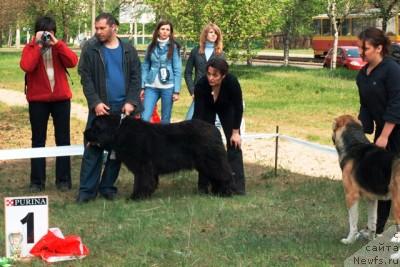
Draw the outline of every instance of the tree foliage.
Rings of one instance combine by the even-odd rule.
[[[255,53],[255,42],[264,42],[264,34],[273,23],[274,19],[278,15],[274,6],[280,0],[273,0],[269,1],[261,0],[232,0],[228,1],[224,0],[207,1],[203,0],[147,0],[145,2],[151,5],[155,11],[157,19],[168,19],[172,21],[184,45],[188,42],[198,42],[200,33],[205,24],[212,22],[218,25],[221,29],[223,33],[225,51],[231,60],[246,59],[249,64],[251,60]],[[240,54],[239,51],[246,51]]]
[[[301,35],[309,35],[311,32],[312,18],[312,14],[317,14],[322,12],[324,7],[321,0],[284,0],[279,2],[278,10],[281,10],[280,14],[279,29],[282,34],[284,42],[284,65],[287,66],[289,58],[289,47],[292,38]]]
[[[382,19],[382,30],[386,32],[387,26],[388,21],[399,12],[399,0],[369,0],[369,1],[374,7],[379,9],[379,13],[378,17]]]

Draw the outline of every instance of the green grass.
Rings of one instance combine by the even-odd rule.
[[[196,176],[193,172],[184,172],[161,178],[161,183],[159,188],[150,200],[135,202],[125,200],[130,194],[132,180],[124,169],[117,183],[120,198],[113,202],[98,200],[81,206],[74,203],[75,192],[58,193],[52,185],[54,178],[50,175],[46,193],[49,197],[49,214],[50,226],[61,228],[65,235],[74,234],[81,236],[84,242],[90,249],[90,256],[83,260],[70,263],[59,264],[59,266],[150,266],[341,266],[344,260],[360,248],[364,243],[360,242],[349,246],[342,245],[339,241],[347,232],[347,214],[344,203],[341,183],[323,178],[313,178],[283,171],[276,178],[271,176],[272,170],[263,167],[263,172],[257,174],[251,172],[258,166],[246,165],[248,195],[243,197],[223,198],[194,195]],[[0,197],[25,195],[28,181],[28,161],[20,161],[1,165],[0,178],[3,182],[3,186],[0,190]],[[73,161],[74,178],[79,171],[80,157],[75,157]],[[32,263],[18,266],[43,266],[38,259]],[[0,228],[3,227],[3,211],[0,216]],[[54,173],[52,160],[48,173]],[[74,179],[73,189],[77,189],[77,180]],[[0,240],[4,240],[3,232],[0,232]],[[365,215],[360,223],[365,223]],[[366,214],[364,206],[361,213]]]
[[[355,83],[356,72],[340,69],[333,71],[322,69],[306,69],[291,67],[287,68],[281,67],[257,66],[251,68],[244,66],[232,66],[232,73],[237,75],[242,86],[246,106],[245,111],[246,129],[250,132],[274,132],[276,124],[280,126],[281,132],[301,138],[326,144],[330,143],[331,125],[334,117],[344,113],[356,114],[358,110],[358,94]],[[23,73],[19,68],[19,53],[0,53],[0,88],[6,88],[23,91],[24,80]],[[173,120],[183,120],[191,101],[190,97],[182,79],[181,99],[174,104],[173,115]],[[83,94],[76,68],[70,71],[73,83],[73,101],[86,106],[86,101]]]

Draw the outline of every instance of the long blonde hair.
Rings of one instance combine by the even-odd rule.
[[[200,36],[199,49],[199,54],[204,54],[205,52],[205,44],[207,40],[207,37],[208,33],[211,29],[214,30],[217,36],[217,40],[215,41],[214,52],[217,55],[221,55],[223,51],[223,40],[222,33],[220,29],[217,25],[213,23],[209,23],[204,27]]]

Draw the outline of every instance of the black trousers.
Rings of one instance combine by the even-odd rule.
[[[70,100],[64,100],[66,101],[48,102],[29,102],[29,113],[32,135],[32,147],[44,147],[46,142],[47,132],[47,127],[50,114],[53,119],[54,130],[55,134],[55,142],[57,146],[61,146],[70,145],[70,111],[71,107]],[[37,186],[43,189],[45,188],[46,178],[46,158],[35,158],[31,160],[31,173],[30,180],[31,186]],[[71,188],[71,171],[70,156],[56,157],[56,185],[66,185]]]
[[[236,148],[230,144],[230,139],[232,135],[233,129],[233,109],[226,109],[221,112],[217,112],[220,119],[226,140],[227,146],[227,153],[228,161],[232,170],[233,180],[235,188],[234,187],[235,193],[244,194],[245,192],[245,179],[243,161],[242,151],[240,148]],[[208,192],[209,179],[203,175],[199,175],[198,186],[198,190],[201,192]],[[212,116],[206,116],[208,119],[205,120],[214,125],[215,119],[215,112]],[[210,113],[206,115],[211,115]]]
[[[377,221],[376,232],[377,234],[381,234],[384,230],[384,228],[390,214],[391,206],[391,200],[379,200],[378,202],[377,215]],[[394,129],[390,135],[387,147],[387,150],[390,151],[395,152],[397,155],[400,151],[400,130],[397,125],[395,129]],[[375,136],[375,142],[380,133],[380,132],[378,132]]]

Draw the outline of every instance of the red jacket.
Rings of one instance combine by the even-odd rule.
[[[40,48],[36,43],[34,37],[31,42],[24,47],[20,62],[20,67],[27,73],[27,93],[26,97],[29,102],[42,101],[49,102],[67,100],[71,99],[72,93],[69,86],[65,68],[70,68],[75,67],[78,61],[77,55],[71,50],[67,46],[64,42],[60,41],[56,44],[52,46],[52,52],[53,64],[55,79],[55,83],[53,91],[51,89],[50,83],[46,72]]]

